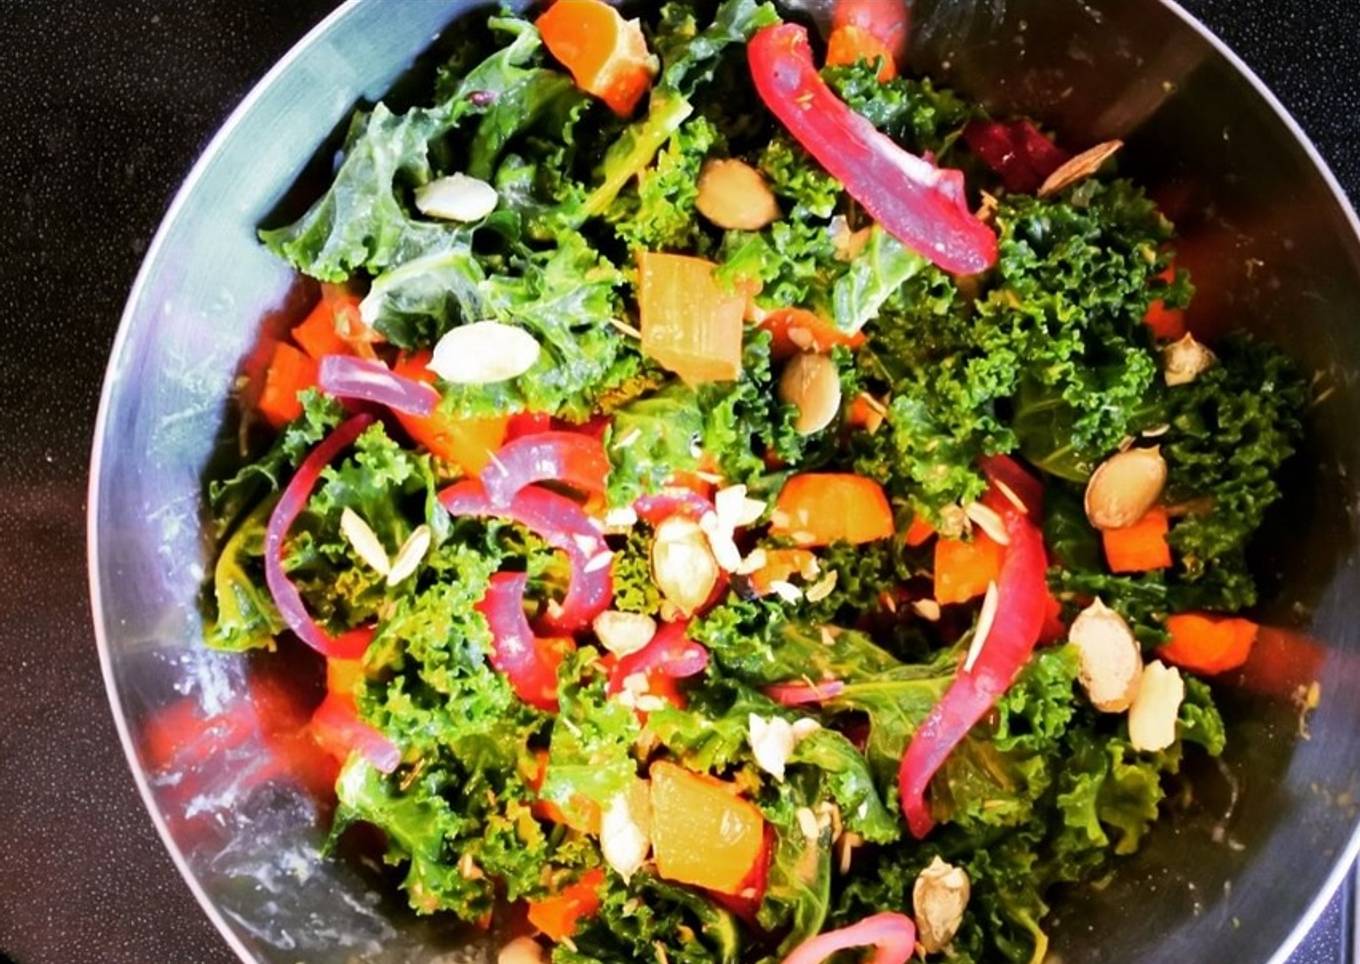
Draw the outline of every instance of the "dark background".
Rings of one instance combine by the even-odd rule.
[[[35,963],[227,962],[233,959],[178,877],[138,799],[111,722],[96,657],[86,592],[84,510],[90,437],[106,358],[127,292],[148,243],[177,186],[217,126],[266,69],[334,5],[333,0],[65,0],[0,0],[0,661],[0,960]],[[1360,197],[1360,83],[1360,4],[1353,0],[1183,0],[1260,73],[1310,134],[1353,198]],[[1336,905],[1306,957],[1310,964],[1338,961],[1343,921]]]

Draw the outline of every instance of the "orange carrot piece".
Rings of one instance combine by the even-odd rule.
[[[653,852],[660,877],[728,894],[738,893],[761,857],[764,844],[765,821],[757,808],[738,795],[736,785],[691,772],[680,765],[662,761],[651,766],[651,811]]]
[[[802,547],[822,546],[841,541],[856,544],[891,538],[896,532],[891,508],[882,487],[872,479],[848,473],[806,473],[790,477],[780,492],[772,516],[771,535],[790,538]]]
[[[925,518],[918,514],[914,517],[904,536],[905,544],[912,547],[921,546],[935,534],[934,528]]]
[[[604,871],[600,868],[594,868],[583,873],[577,881],[563,889],[560,893],[549,897],[528,901],[528,920],[538,930],[553,941],[561,941],[571,937],[575,932],[581,920],[593,917],[602,905],[599,891],[604,882]]]
[[[478,474],[489,462],[492,455],[504,442],[509,421],[509,416],[495,416],[477,419],[454,419],[441,415],[437,409],[432,415],[422,417],[400,412],[393,412],[410,437],[438,458],[454,463],[470,474]],[[427,351],[400,358],[393,370],[398,375],[431,384],[435,382],[435,375],[426,368],[430,355]]]
[[[715,264],[699,258],[645,251],[638,254],[639,285],[638,292],[643,353],[690,383],[734,380],[740,375],[744,316],[749,295],[746,291],[725,290],[714,277]]]
[[[1133,525],[1124,528],[1102,530],[1102,538],[1107,562],[1112,572],[1119,573],[1148,571],[1169,568],[1172,564],[1171,550],[1166,538],[1169,530],[1169,517],[1164,507],[1154,507]]]
[[[941,537],[935,544],[934,559],[934,599],[941,604],[961,603],[985,594],[989,583],[999,580],[1005,548],[979,531],[975,531],[971,541]]]
[[[1175,665],[1201,673],[1214,674],[1238,668],[1246,663],[1258,634],[1259,628],[1254,622],[1240,617],[1225,617],[1199,613],[1187,613],[1169,616],[1165,625],[1170,635],[1170,642],[1158,649],[1158,656]]]
[[[1162,299],[1155,299],[1149,304],[1144,321],[1155,337],[1161,340],[1175,340],[1180,338],[1187,332],[1187,327],[1184,309],[1169,309]],[[1176,273],[1175,266],[1171,265],[1156,278],[1169,284],[1175,281]]]
[[[279,428],[302,414],[302,404],[298,397],[299,392],[317,385],[317,362],[290,344],[280,342],[275,347],[258,405],[259,411],[273,427]]]
[[[804,351],[826,352],[837,346],[856,348],[864,343],[866,337],[861,333],[847,334],[813,312],[802,308],[781,308],[770,312],[761,319],[759,327],[772,333],[772,354],[779,361]]]
[[[330,305],[323,299],[317,304],[303,321],[291,331],[293,340],[312,358],[318,361],[327,354],[350,354],[347,343],[336,332],[334,316]]]
[[[825,66],[852,65],[861,60],[879,64],[877,79],[881,82],[887,82],[898,75],[892,54],[888,47],[871,32],[855,24],[848,23],[834,28],[829,38]]]
[[[602,100],[620,116],[630,116],[649,87],[655,68],[638,21],[627,21],[611,6],[601,0],[558,0],[536,21],[536,25],[548,50],[572,75],[578,87]]]
[[[774,582],[787,581],[794,575],[801,575],[810,571],[817,557],[808,549],[772,549],[766,551],[766,560],[764,565],[751,576],[751,586],[758,593],[762,595],[769,593]]]

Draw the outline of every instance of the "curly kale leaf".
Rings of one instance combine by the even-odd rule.
[[[421,219],[412,215],[405,193],[437,177],[430,156],[432,144],[461,126],[464,120],[487,112],[498,101],[523,99],[525,87],[541,88],[544,70],[528,66],[540,47],[540,38],[531,23],[508,17],[491,24],[511,37],[510,42],[468,73],[459,85],[433,107],[416,108],[396,115],[380,102],[369,114],[355,114],[339,170],[327,193],[294,225],[259,232],[266,246],[304,273],[325,281],[340,282],[361,269],[374,275],[413,259],[466,246],[470,236],[466,227]],[[476,90],[494,95],[490,105],[467,96]]]
[[[662,597],[651,572],[650,553],[651,546],[650,531],[646,526],[637,525],[628,532],[625,543],[614,555],[612,571],[614,592],[612,607],[618,610],[655,616],[659,613]]]
[[[1209,608],[1234,610],[1254,603],[1255,589],[1245,563],[1245,547],[1281,491],[1277,479],[1280,466],[1293,454],[1302,430],[1299,415],[1306,403],[1307,387],[1292,362],[1276,349],[1240,336],[1231,336],[1217,345],[1218,363],[1190,384],[1167,389],[1161,417],[1171,427],[1161,444],[1168,466],[1168,500],[1191,503],[1204,499],[1209,511],[1191,513],[1175,524],[1168,539],[1179,558],[1186,582],[1204,584],[1209,594],[1219,596]]]
[[[695,207],[700,172],[705,159],[720,141],[715,126],[703,117],[694,117],[680,126],[657,155],[654,165],[639,173],[636,192],[622,193],[604,215],[614,226],[616,237],[631,249],[668,250],[703,253],[709,244]]]
[[[978,110],[949,91],[935,88],[930,80],[897,77],[885,82],[878,80],[876,64],[861,61],[853,65],[830,67],[823,70],[823,78],[850,108],[867,119],[876,127],[916,154],[933,153],[937,159],[946,154],[969,120],[977,116]]]
[[[792,203],[789,220],[800,221],[810,216],[824,221],[832,218],[843,192],[841,184],[823,169],[804,149],[785,133],[779,131],[767,142],[760,155],[758,166],[776,195]]]
[[[571,941],[559,943],[553,950],[553,964],[594,964],[601,961],[636,961],[660,959],[685,964],[736,964],[741,955],[741,933],[734,916],[707,897],[642,871],[628,885],[611,872],[605,881],[599,913],[581,922]]]

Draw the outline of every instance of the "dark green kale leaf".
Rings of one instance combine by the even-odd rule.
[[[208,487],[208,505],[213,517],[214,535],[219,539],[228,533],[243,514],[257,505],[260,499],[281,489],[287,477],[312,448],[337,426],[343,416],[343,410],[339,402],[311,389],[300,395],[303,406],[302,414],[283,428],[267,452],[255,461],[247,463],[229,478],[212,480]]]
[[[849,107],[915,154],[933,153],[937,160],[947,153],[967,122],[978,115],[978,110],[947,90],[937,89],[928,78],[917,79],[900,76],[885,82],[878,80],[877,64],[861,61],[853,65],[828,67],[821,74],[828,84]]]
[[[623,546],[615,552],[612,570],[614,591],[612,607],[620,611],[639,613],[655,616],[659,613],[662,597],[651,572],[650,553],[651,543],[650,530],[641,524],[630,529]]]
[[[621,406],[616,412],[605,437],[605,446],[611,462],[608,497],[610,504],[616,506],[630,505],[638,495],[658,490],[676,471],[689,471],[698,465],[698,446],[703,430],[703,417],[693,390],[681,382],[672,382],[658,391]]]
[[[702,117],[692,117],[680,126],[657,155],[654,164],[639,173],[636,191],[620,194],[604,216],[614,225],[617,238],[631,249],[667,250],[704,254],[708,246],[708,237],[704,231],[695,206],[699,176],[704,160],[719,142],[719,135],[712,123]]]
[[[810,838],[797,816],[800,809],[811,810],[817,803],[815,791],[803,780],[790,779],[779,786],[776,799],[761,809],[776,834],[766,892],[757,915],[758,922],[766,931],[785,932],[774,960],[781,960],[792,949],[821,931],[828,915],[831,900],[833,827],[829,819],[818,820],[818,837]]]
[[[641,729],[634,711],[620,701],[609,699],[606,687],[607,677],[594,650],[588,647],[568,655],[559,669],[559,712],[553,727],[546,772],[541,792],[542,797],[556,805],[571,822],[584,826],[590,816],[583,808],[588,802],[603,812],[615,798],[629,791],[637,778],[637,765],[632,752]]]
[[[1230,336],[1215,346],[1220,361],[1190,384],[1167,389],[1161,419],[1172,427],[1160,441],[1168,466],[1167,501],[1189,503],[1205,500],[1208,512],[1192,512],[1173,526],[1169,540],[1180,561],[1184,581],[1204,587],[1207,608],[1231,611],[1253,604],[1256,592],[1245,562],[1245,548],[1270,506],[1280,498],[1279,467],[1292,455],[1302,431],[1300,415],[1307,401],[1307,388],[1295,365],[1277,349],[1241,336]]]
[[[680,964],[736,964],[741,955],[741,932],[733,915],[705,896],[642,872],[627,885],[613,872],[607,876],[600,912],[580,925],[570,942],[559,943],[553,950],[553,964],[595,964],[602,961],[666,960]]]
[[[543,70],[527,66],[540,48],[540,38],[531,23],[513,18],[493,19],[492,26],[510,36],[510,42],[475,68],[438,104],[396,115],[380,102],[369,114],[357,113],[352,123],[340,168],[328,192],[295,224],[259,233],[266,246],[304,273],[325,281],[340,282],[362,269],[374,275],[413,259],[466,247],[471,234],[462,226],[413,218],[404,194],[409,190],[429,182],[437,176],[430,159],[431,144],[459,127],[464,119],[484,113],[501,100],[526,98],[525,87],[541,88]],[[494,95],[491,104],[480,106],[467,96],[476,90]]]

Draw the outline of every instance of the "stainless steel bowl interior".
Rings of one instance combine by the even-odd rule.
[[[1244,325],[1282,344],[1316,374],[1324,400],[1311,411],[1309,441],[1289,480],[1289,497],[1257,553],[1269,590],[1262,611],[1287,672],[1281,686],[1236,686],[1226,700],[1233,735],[1227,771],[1198,774],[1196,794],[1104,891],[1059,895],[1055,953],[1068,961],[1281,960],[1310,924],[1353,854],[1360,796],[1360,676],[1356,531],[1360,502],[1360,389],[1360,244],[1354,215],[1302,134],[1239,62],[1173,4],[1153,0],[922,0],[915,6],[914,62],[1000,110],[1030,112],[1078,146],[1117,136],[1129,142],[1123,168],[1147,183],[1183,229],[1182,258],[1201,289],[1195,312],[1218,326]],[[167,215],[131,294],[108,370],[93,455],[89,518],[92,590],[99,648],[114,713],[144,800],[186,880],[232,947],[245,960],[445,961],[481,955],[446,921],[414,919],[386,889],[374,867],[320,856],[326,814],[308,795],[270,769],[284,749],[244,693],[271,669],[265,662],[211,654],[200,646],[198,595],[210,558],[198,517],[204,476],[230,432],[228,398],[238,373],[257,365],[262,333],[297,319],[311,292],[255,243],[254,228],[278,209],[295,209],[307,199],[300,175],[325,176],[336,131],[357,101],[376,99],[418,61],[444,27],[476,4],[459,0],[402,4],[353,0],[327,19],[260,83],[211,143]],[[1323,700],[1303,740],[1292,686],[1320,678]],[[192,718],[214,723],[191,741],[164,721]]]

